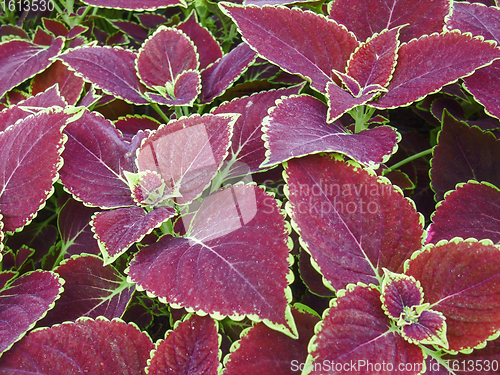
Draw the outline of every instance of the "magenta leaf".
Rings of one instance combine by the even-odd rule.
[[[0,359],[0,373],[5,374],[32,373],[47,375],[78,374],[83,373],[105,375],[144,375],[150,351],[155,347],[147,334],[139,331],[135,326],[127,324],[117,319],[110,321],[104,318],[100,318],[95,321],[89,318],[81,318],[77,322],[63,324],[35,331],[21,341]]]
[[[224,114],[216,115],[208,114],[203,116],[194,115],[188,118],[182,118],[161,127],[143,142],[137,154],[137,164],[139,172],[148,171],[153,171],[158,173],[166,184],[166,192],[179,191],[180,197],[177,202],[183,204],[188,203],[200,195],[214,177],[227,154],[233,126],[236,119],[235,114]]]
[[[432,166],[430,174],[432,181],[431,185],[436,194],[436,200],[442,200],[447,191],[455,189],[456,184],[470,180],[483,181],[488,181],[496,186],[500,186],[500,176],[498,172],[500,165],[500,141],[496,139],[494,135],[489,132],[484,132],[477,127],[470,127],[465,123],[456,120],[446,112],[443,117],[442,128],[438,136],[438,144],[433,151]]]
[[[37,271],[23,275],[10,284],[4,286],[0,294],[0,320],[1,324],[0,335],[0,353],[4,352],[25,335],[26,332],[34,326],[36,322],[44,316],[48,310],[54,306],[54,302],[58,299],[63,290],[62,285],[65,282],[52,272],[44,271]]]
[[[40,323],[39,326],[49,326],[67,321],[74,321],[81,317],[97,318],[99,316],[103,316],[109,319],[118,318],[122,316],[131,298],[134,288],[112,265],[103,266],[102,259],[96,256],[86,254],[82,256],[75,256],[65,261],[53,271],[65,280],[64,291],[54,307]]]
[[[453,10],[446,22],[446,26],[448,30],[457,29],[463,32],[470,32],[474,36],[479,35],[483,36],[486,40],[494,40],[498,42],[500,41],[500,9],[493,7],[487,7],[477,3],[457,2],[453,4]]]
[[[347,61],[358,45],[356,38],[343,27],[335,22],[324,17],[308,11],[304,11],[294,8],[264,6],[261,8],[254,6],[243,7],[233,4],[224,3],[221,7],[234,21],[242,34],[244,40],[262,56],[289,73],[298,74],[310,81],[313,88],[321,92],[325,93],[327,83],[332,80],[332,70],[345,71]]]
[[[248,315],[252,320],[262,320],[271,327],[296,338],[296,331],[288,305],[289,284],[288,239],[282,214],[273,198],[255,185],[238,185],[218,191],[204,200],[191,222],[185,237],[163,237],[157,242],[140,250],[135,256],[126,272],[139,290],[145,289],[167,303],[210,314],[216,317]]]
[[[500,87],[500,61],[494,61],[492,64],[484,68],[477,70],[473,75],[464,78],[464,87],[474,96],[475,100],[484,105],[485,109],[488,114],[497,118],[500,118],[500,101],[499,97]]]
[[[169,193],[175,193],[172,188],[167,192],[165,191],[166,185],[161,176],[156,172],[147,170],[136,174],[126,173],[127,178],[132,192],[132,196],[137,204],[143,206],[154,206],[175,195]]]
[[[241,43],[227,54],[206,69],[201,73],[202,87],[200,98],[201,105],[202,104],[211,102],[214,98],[223,94],[241,75],[255,60],[258,55],[245,43]]]
[[[29,78],[42,71],[48,67],[52,62],[50,59],[59,54],[63,46],[64,42],[63,38],[56,38],[48,47],[39,45],[23,40],[13,40],[0,44],[0,99],[7,92]]]
[[[186,374],[209,375],[215,375],[218,373],[219,361],[219,342],[217,330],[217,324],[213,319],[208,316],[203,317],[195,315],[191,315],[185,321],[177,323],[173,331],[168,332],[164,340],[158,342],[147,369],[147,373],[151,375],[167,374],[176,375]]]
[[[95,112],[85,111],[82,117],[65,129],[68,139],[63,153],[64,165],[60,173],[62,182],[68,191],[72,193],[76,199],[81,200],[86,205],[104,208],[111,208],[135,205],[130,193],[128,184],[122,172],[134,170],[127,142],[126,144],[111,122]]]
[[[399,135],[392,127],[382,126],[355,134],[349,133],[341,123],[335,122],[331,124],[327,123],[327,106],[319,100],[313,97],[305,95],[298,96],[294,95],[278,101],[277,106],[271,110],[270,115],[264,119],[263,125],[264,137],[268,150],[262,167],[274,165],[293,158],[315,153],[330,151],[343,153],[361,163],[374,167],[383,162],[394,152]]]
[[[199,69],[202,70],[206,68],[211,64],[222,58],[223,54],[220,46],[211,33],[197,22],[196,12],[192,12],[190,16],[182,23],[176,26],[176,28],[184,32],[193,42],[199,55]]]
[[[322,275],[315,269],[311,263],[311,258],[309,254],[305,251],[301,250],[299,260],[299,267],[300,277],[311,293],[315,294],[315,295],[331,297],[335,296],[335,292],[325,286],[322,279]]]
[[[176,6],[181,6],[185,7],[186,5],[183,0],[83,0],[82,2],[91,6],[98,7],[129,10],[138,11],[150,10],[151,11],[161,8],[171,7]]]
[[[312,256],[311,261],[327,282],[329,287],[335,289],[343,289],[347,284],[360,282],[378,284],[382,275],[382,266],[393,272],[402,272],[404,261],[410,257],[412,253],[421,247],[422,231],[421,217],[409,201],[385,179],[378,178],[355,163],[345,163],[340,157],[333,159],[328,156],[312,156],[291,160],[285,168],[285,176],[288,186],[287,196],[289,200],[286,209],[291,218],[294,229],[299,233],[301,246]]]
[[[124,140],[130,142],[135,135],[141,130],[155,130],[159,127],[160,123],[153,118],[146,116],[141,116],[138,115],[134,116],[128,116],[120,118],[114,123],[116,128],[122,132]]]
[[[434,34],[410,41],[399,48],[397,64],[391,80],[387,88],[388,92],[370,105],[382,109],[408,105],[422,98],[431,93],[439,91],[445,85],[451,83],[462,77],[472,74],[476,69],[488,65],[494,60],[500,58],[500,51],[491,43],[484,42],[480,39],[474,38],[468,34],[461,34],[457,32],[445,32],[441,34]]]
[[[79,76],[99,87],[105,92],[134,104],[147,104],[148,100],[143,97],[144,87],[136,75],[135,66],[136,53],[130,50],[122,49],[118,47],[105,47],[89,45],[72,49],[57,57]]]
[[[326,314],[319,329],[309,345],[309,354],[303,374],[318,375],[328,373],[346,374],[350,372],[358,374],[392,374],[402,364],[402,368],[409,368],[413,371],[405,371],[404,374],[422,374],[424,356],[421,348],[406,341],[397,333],[390,330],[390,319],[384,313],[381,307],[380,294],[376,289],[360,286],[353,286],[346,291],[342,290]],[[386,368],[381,369],[384,363]]]
[[[43,207],[46,200],[53,192],[53,184],[58,178],[58,172],[62,165],[61,153],[66,139],[62,133],[63,129],[70,120],[71,115],[64,112],[59,109],[49,109],[49,110],[28,116],[0,133],[0,149],[4,155],[0,164],[0,211],[3,215],[4,231],[13,232],[20,229],[30,222],[36,215],[37,211]]]
[[[450,4],[448,0],[426,1],[398,0],[338,0],[330,4],[330,18],[345,26],[356,35],[359,40],[366,40],[376,33],[380,33],[385,29],[392,29],[399,26],[408,25],[402,28],[400,40],[406,42],[424,35],[442,31],[444,26],[445,18],[448,14],[450,10]]]
[[[412,316],[417,315],[416,321],[409,324],[405,319],[402,329],[402,336],[411,343],[420,344],[433,344],[441,346],[447,349],[448,347],[448,343],[446,337],[446,324],[445,319],[442,313],[430,310],[425,310],[421,312],[415,311],[408,312],[407,315]]]
[[[409,307],[421,305],[423,302],[423,292],[419,282],[413,278],[405,275],[398,274],[385,270],[385,276],[382,285],[382,307],[389,317],[395,320],[399,320],[401,316],[405,312],[405,307]]]
[[[383,30],[380,34],[376,34],[365,42],[361,44],[357,50],[353,54],[348,62],[347,74],[353,78],[359,83],[362,88],[372,84],[376,84],[385,87],[390,81],[396,62],[397,55],[396,52],[399,46],[398,38],[401,27],[397,27],[390,30]]]
[[[94,215],[91,222],[92,229],[95,234],[104,259],[104,264],[109,264],[113,262],[130,247],[133,243],[138,242],[146,235],[159,226],[175,214],[175,209],[168,207],[159,207],[147,213],[142,207],[128,207],[107,211],[99,212]]]
[[[157,87],[158,91],[163,91],[162,95],[151,93],[146,94],[150,100],[163,104],[171,106],[176,105],[183,105],[192,106],[195,100],[201,91],[201,77],[199,71],[190,70],[182,72],[173,82],[167,82],[166,89]]]
[[[436,211],[432,217],[432,223],[427,230],[427,237],[426,242],[435,244],[441,240],[450,240],[455,237],[483,239],[489,239],[496,244],[500,244],[500,191],[494,186],[484,182],[480,184],[470,181],[469,183],[460,185],[456,190],[449,193],[445,196],[445,200],[438,205]]]
[[[299,85],[293,87],[256,93],[244,98],[238,98],[228,103],[224,103],[211,112],[214,114],[231,113],[238,113],[241,115],[237,120],[235,124],[231,141],[231,159],[237,161],[242,164],[234,164],[229,172],[229,176],[239,176],[261,170],[260,165],[265,159],[265,149],[262,137],[261,123],[267,114],[269,109],[275,105],[275,101],[283,96],[287,96],[297,94],[303,85]],[[241,168],[243,163],[247,168]]]
[[[429,245],[420,252],[413,256],[406,267],[406,274],[420,280],[424,293],[424,302],[429,303],[432,310],[441,312],[446,319],[448,341],[450,350],[457,351],[473,348],[483,343],[494,334],[500,332],[500,309],[498,302],[500,295],[500,252],[498,248],[490,244],[468,240],[455,239],[449,242],[443,241],[435,245]]]

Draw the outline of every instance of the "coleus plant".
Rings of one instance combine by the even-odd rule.
[[[499,11],[495,3],[475,4],[448,1],[368,0],[300,3],[246,0],[243,4],[165,0],[135,1],[94,0],[56,4],[54,12],[26,11],[20,19],[7,8],[2,21],[19,23],[0,27],[3,41],[0,45],[0,139],[1,148],[0,233],[2,258],[0,313],[2,319],[0,373],[199,374],[275,374],[376,373],[433,374],[498,372],[500,317],[500,202],[497,77]],[[424,125],[411,125],[416,115],[398,121],[398,114],[409,105]]]

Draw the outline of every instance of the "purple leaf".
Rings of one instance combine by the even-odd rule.
[[[436,211],[432,217],[433,222],[427,230],[427,237],[426,242],[435,244],[441,240],[450,240],[455,237],[483,239],[489,239],[495,243],[500,245],[500,191],[494,186],[487,183],[478,184],[471,181],[458,187],[456,191],[453,191],[446,195],[445,200],[438,205]]]
[[[129,207],[96,213],[93,217],[91,223],[92,229],[95,233],[103,256],[105,265],[113,262],[130,247],[133,243],[138,242],[146,235],[159,226],[175,214],[175,209],[168,207],[159,207],[147,213],[142,207]]]
[[[175,81],[171,83],[167,83],[167,90],[161,95],[151,93],[147,93],[148,98],[153,101],[170,106],[179,105],[183,105],[192,106],[195,100],[201,91],[201,77],[199,71],[188,70],[190,71],[185,71],[176,77]]]
[[[56,38],[49,47],[37,45],[27,41],[19,40],[13,40],[0,44],[0,99],[7,92],[29,78],[42,71],[48,67],[52,62],[50,59],[58,54],[61,50],[64,43],[64,38]]]
[[[217,317],[249,315],[250,319],[261,320],[274,329],[296,336],[295,327],[287,304],[289,263],[288,258],[288,238],[281,212],[273,198],[254,185],[238,185],[215,192],[204,201],[195,215],[185,237],[163,237],[157,242],[140,250],[133,259],[127,272],[140,290],[144,289],[158,297],[164,302],[211,314]]]
[[[382,87],[377,85],[376,90],[365,93],[361,92],[359,96],[355,97],[348,92],[342,89],[333,82],[327,83],[326,94],[328,101],[327,123],[330,123],[335,121],[341,117],[345,113],[355,107],[366,103],[371,100],[382,91]]]
[[[493,7],[487,7],[481,4],[477,3],[472,4],[463,2],[457,2],[453,4],[453,10],[450,17],[449,16],[446,22],[446,28],[450,30],[457,29],[464,33],[465,32],[470,32],[473,36],[481,35],[487,40],[494,40],[500,43],[500,9]]]
[[[448,0],[426,1],[400,0],[337,0],[331,4],[329,11],[330,17],[339,23],[345,26],[357,36],[359,40],[366,40],[376,33],[380,33],[385,29],[392,29],[399,26],[409,24],[402,29],[400,41],[407,42],[414,38],[418,38],[423,35],[442,31],[444,26],[444,21],[450,10],[450,4]]]
[[[300,234],[302,247],[309,252],[316,268],[333,289],[341,289],[351,283],[377,283],[382,275],[382,266],[393,272],[402,272],[404,261],[410,257],[412,253],[421,247],[422,225],[420,218],[413,205],[398,191],[384,179],[378,178],[368,171],[361,169],[358,165],[329,157],[315,155],[289,161],[285,169],[285,176],[288,186],[287,194],[289,201],[286,208],[291,218],[294,229]]]
[[[18,273],[14,271],[7,271],[3,270],[5,271],[0,272],[0,288],[3,289],[6,287],[7,283],[17,276],[18,276]],[[2,265],[5,266],[5,264]]]
[[[397,55],[396,52],[399,46],[398,38],[401,27],[397,27],[390,30],[383,30],[380,34],[376,34],[365,42],[361,44],[359,48],[353,53],[348,63],[347,74],[353,78],[359,83],[362,88],[372,84],[376,84],[385,87],[390,81],[396,62]]]
[[[300,250],[299,269],[300,277],[304,284],[306,285],[310,292],[319,296],[324,296],[331,297],[335,296],[335,292],[325,286],[322,279],[322,275],[315,269],[311,263],[311,259],[310,254],[306,251]]]
[[[248,97],[238,98],[230,102],[222,104],[213,111],[212,114],[233,113],[238,113],[241,115],[237,120],[235,124],[231,141],[231,150],[232,158],[242,164],[235,164],[228,176],[239,176],[257,171],[261,171],[260,165],[265,159],[265,151],[264,142],[262,138],[261,124],[269,109],[275,105],[275,100],[285,96],[297,94],[303,85],[299,85],[293,87],[256,93]],[[247,168],[242,168],[243,163]]]
[[[70,68],[75,71],[77,75],[94,84],[105,92],[134,104],[146,104],[149,102],[142,95],[145,89],[136,74],[135,67],[136,52],[116,47],[104,47],[89,45],[82,47],[74,48],[57,57]]]
[[[500,51],[494,45],[468,35],[457,32],[447,32],[440,34],[434,34],[410,41],[408,44],[404,44],[399,48],[397,64],[391,80],[387,87],[388,92],[378,100],[370,104],[378,109],[392,108],[409,104],[422,98],[431,93],[439,91],[445,85],[453,82],[462,77],[472,74],[476,69],[488,65],[494,60],[500,57]]]
[[[196,12],[192,12],[188,19],[175,27],[183,32],[193,41],[199,55],[199,69],[203,70],[211,64],[222,58],[223,54],[220,46],[211,33],[197,22]]]
[[[455,239],[450,242],[441,242],[436,245],[429,245],[421,252],[410,260],[405,273],[420,281],[424,292],[424,302],[430,303],[433,310],[441,312],[446,317],[447,331],[447,337],[449,344],[449,350],[458,351],[475,347],[484,342],[500,329],[500,307],[498,303],[500,296],[500,252],[497,247],[479,242],[465,241]]]
[[[0,168],[0,211],[3,215],[4,231],[13,232],[25,226],[35,217],[38,210],[43,207],[45,201],[53,192],[53,184],[58,178],[58,172],[62,165],[61,154],[65,140],[62,130],[70,120],[71,115],[63,112],[59,109],[52,109],[25,118],[0,133],[0,149],[3,155]]]
[[[103,316],[109,319],[118,318],[122,316],[131,298],[134,288],[115,268],[110,265],[103,266],[101,258],[93,255],[85,255],[81,256],[75,256],[65,261],[53,271],[65,280],[64,291],[55,306],[37,326],[49,326],[67,321],[74,321],[82,316],[93,318]]]
[[[82,203],[69,198],[60,211],[58,218],[58,225],[62,243],[62,247],[61,251],[69,256],[82,253],[99,254],[99,249],[97,241],[93,237],[90,226],[90,222],[92,215],[96,212],[95,208],[86,207]]]
[[[86,318],[79,320],[75,323],[68,323],[32,332],[0,359],[0,374],[10,374],[33,373],[44,375],[80,374],[84,373],[104,375],[144,375],[150,351],[155,347],[148,335],[139,331],[136,327],[117,320],[109,321],[104,318],[93,320]]]
[[[421,348],[407,342],[398,334],[390,331],[390,321],[381,308],[380,293],[375,289],[369,287],[355,286],[346,291],[342,291],[326,314],[319,330],[309,345],[310,352],[306,366],[312,370],[308,375],[319,375],[329,371],[341,374],[352,372],[358,374],[394,374],[394,371],[388,370],[391,366],[395,370],[400,366],[413,369],[403,374],[422,374],[424,356]],[[312,369],[319,364],[322,371]],[[325,364],[332,364],[329,369],[320,364]],[[383,372],[382,364],[386,364]],[[377,371],[373,370],[377,365]]]
[[[226,366],[225,375],[255,374],[277,375],[290,374],[291,364],[296,362],[301,363],[305,362],[307,355],[307,348],[309,341],[314,333],[314,327],[320,320],[317,316],[310,313],[307,309],[303,309],[302,305],[298,305],[292,308],[292,313],[297,326],[299,337],[298,339],[293,339],[267,327],[262,323],[257,323],[247,331],[243,333],[235,351],[229,354],[229,359],[225,359]]]
[[[228,53],[212,65],[207,68],[201,73],[202,87],[200,98],[200,103],[202,104],[211,102],[214,98],[223,94],[241,75],[255,60],[257,55],[246,43],[241,43]]]
[[[63,153],[64,165],[60,173],[62,182],[68,190],[76,199],[81,200],[84,204],[104,208],[111,208],[135,205],[130,193],[129,187],[126,180],[123,176],[123,171],[133,171],[133,165],[127,145],[111,122],[95,112],[85,111],[82,117],[65,129],[68,139]]]
[[[151,117],[145,116],[141,116],[138,115],[134,116],[130,116],[124,117],[119,119],[114,123],[116,128],[122,132],[124,140],[130,142],[135,135],[141,130],[154,130],[158,128],[160,124],[158,121]]]
[[[473,95],[475,100],[482,104],[485,108],[485,110],[488,114],[500,119],[500,61],[494,61],[492,64],[482,69],[478,69],[473,75],[464,78],[464,88]]]
[[[188,118],[182,118],[161,127],[143,142],[137,154],[137,164],[139,171],[153,171],[158,173],[166,183],[167,191],[178,190],[181,196],[177,202],[183,204],[188,203],[200,195],[205,188],[209,185],[227,154],[233,125],[236,120],[236,116],[226,114],[216,115],[208,114],[203,116],[194,115]]]
[[[149,10],[152,11],[162,8],[177,6],[181,6],[185,7],[186,5],[183,0],[82,0],[82,2],[89,5],[94,7],[98,7],[139,11]]]
[[[26,332],[34,326],[36,322],[44,316],[48,310],[52,308],[54,303],[59,297],[63,290],[62,285],[65,282],[52,272],[44,271],[36,271],[22,276],[3,289],[0,293],[0,320],[1,324],[0,335],[0,353],[4,352],[25,335]],[[0,362],[0,370],[3,360],[4,356]]]
[[[148,171],[141,172],[137,174],[126,174],[132,193],[135,202],[141,206],[153,206],[157,205],[166,199],[172,197],[176,192],[171,188],[166,192],[165,190],[166,184],[157,172],[146,170]]]
[[[443,200],[445,192],[455,189],[455,184],[471,180],[492,182],[495,186],[500,186],[500,176],[498,172],[500,165],[500,141],[496,139],[494,135],[488,132],[484,132],[476,127],[470,127],[465,123],[457,121],[449,114],[445,113],[441,132],[438,137],[438,143],[433,152],[431,175],[432,187],[436,194],[436,200]]]
[[[208,316],[202,317],[196,315],[192,315],[186,320],[177,325],[173,331],[167,333],[166,338],[158,343],[147,368],[147,373],[151,375],[167,374],[176,375],[186,374],[209,375],[215,375],[218,373],[219,359],[219,343],[216,322]]]
[[[349,133],[340,122],[327,123],[327,106],[316,98],[305,95],[291,96],[278,101],[277,106],[272,109],[270,115],[264,119],[263,131],[268,151],[262,167],[274,165],[293,158],[315,153],[330,151],[343,153],[365,165],[375,166],[383,162],[394,152],[399,135],[392,127],[382,126],[355,134]]]
[[[402,336],[412,343],[419,344],[426,344],[430,345],[432,344],[442,346],[447,349],[448,345],[446,337],[446,324],[445,319],[442,313],[430,310],[425,310],[420,313],[417,322],[402,326]]]
[[[67,36],[69,31],[65,25],[61,22],[53,19],[43,18],[42,21],[43,25],[47,31],[51,32],[53,34],[57,37],[58,36]]]
[[[117,28],[122,31],[121,35],[127,39],[126,44],[128,43],[128,37],[132,37],[136,41],[139,43],[143,43],[148,36],[148,30],[140,25],[134,22],[119,20],[121,21],[112,21],[111,23]],[[108,41],[109,44],[109,38]]]
[[[253,6],[243,7],[226,3],[220,6],[234,21],[242,34],[244,40],[258,52],[260,56],[279,66],[288,73],[299,74],[309,80],[313,88],[325,94],[326,84],[332,80],[332,70],[345,71],[347,61],[358,45],[357,39],[342,26],[331,20],[308,11],[304,11],[294,8],[264,6],[260,8]]]
[[[423,292],[419,282],[417,282],[414,278],[404,275],[398,274],[385,270],[385,276],[382,285],[382,294],[381,298],[382,302],[382,307],[388,316],[393,319],[396,320],[400,319],[401,315],[405,311],[405,307],[409,307],[421,305],[423,302]]]

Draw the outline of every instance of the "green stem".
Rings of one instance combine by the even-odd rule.
[[[168,117],[165,114],[159,107],[157,103],[151,103],[151,107],[156,111],[165,122],[166,123],[170,122],[169,121]]]
[[[418,345],[423,351],[423,352],[429,356],[437,362],[447,370],[448,370],[449,375],[456,375],[456,373],[448,366],[447,361],[441,358],[442,354],[442,353],[435,351],[432,350],[428,348],[423,345]]]
[[[372,116],[376,109],[372,107],[364,106],[366,105],[362,105],[356,107],[348,112],[355,121],[355,133],[359,133],[363,130],[367,129],[367,122]]]
[[[92,8],[91,6],[87,6],[86,8],[80,17],[78,17],[77,22],[77,24],[81,24],[81,23]]]
[[[433,149],[434,148],[430,148],[430,149],[420,152],[405,159],[401,161],[386,169],[382,172],[382,175],[385,175],[390,172],[394,170],[407,163],[432,153]]]

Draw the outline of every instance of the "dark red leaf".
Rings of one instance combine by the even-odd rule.
[[[327,122],[330,123],[340,118],[343,114],[357,106],[362,105],[371,100],[382,91],[382,87],[378,85],[370,86],[367,92],[360,92],[360,96],[355,97],[348,92],[342,89],[333,82],[327,83],[326,94],[328,101],[328,105]],[[369,89],[374,88],[374,91]]]
[[[322,280],[322,275],[314,267],[311,263],[311,258],[308,252],[301,249],[300,254],[299,267],[300,277],[311,293],[315,294],[319,296],[324,296],[331,297],[335,296],[335,292],[325,286]]]
[[[172,85],[170,88],[170,92],[166,91],[163,95],[159,95],[151,93],[147,93],[147,96],[153,101],[170,106],[179,105],[177,106],[183,105],[192,106],[195,100],[201,91],[201,79],[199,71],[188,70],[190,71],[185,71],[176,77],[175,81],[171,83]],[[170,83],[166,83],[168,87]]]
[[[122,132],[124,140],[130,142],[135,135],[141,130],[154,130],[158,128],[160,124],[158,121],[151,117],[145,116],[126,116],[128,117],[121,118],[114,122],[116,128]]]
[[[447,349],[448,345],[446,337],[446,324],[445,319],[442,313],[430,310],[426,310],[421,312],[417,322],[402,326],[402,334],[409,342],[417,344],[432,344],[441,346]]]
[[[450,30],[457,29],[464,33],[465,32],[470,32],[473,36],[481,35],[487,40],[494,40],[500,43],[500,10],[496,7],[487,7],[481,4],[477,3],[472,4],[464,2],[457,2],[453,4],[453,10],[450,17],[446,20],[446,28]]]
[[[181,6],[186,7],[185,1],[181,0],[82,0],[82,2],[91,6],[98,7],[118,9],[123,9],[137,11],[141,11],[148,10],[153,11],[162,8],[177,6]]]
[[[43,18],[42,21],[45,28],[46,29],[57,37],[59,36],[63,36],[63,37],[67,36],[69,31],[65,25],[61,22],[54,19]]]
[[[478,69],[473,75],[464,78],[464,87],[474,96],[475,100],[485,106],[485,109],[488,114],[497,118],[500,118],[500,72],[500,61],[494,61],[491,65],[481,69]]]
[[[382,285],[382,307],[389,317],[395,320],[398,320],[406,307],[410,307],[420,305],[423,303],[423,291],[418,282],[413,278],[405,275],[392,273],[392,272],[385,270],[385,276]]]

